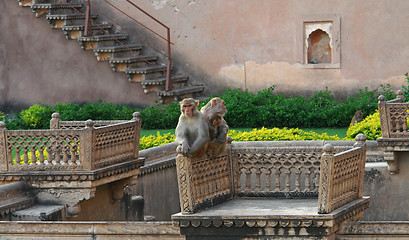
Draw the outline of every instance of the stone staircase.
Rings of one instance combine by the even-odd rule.
[[[143,54],[144,46],[140,44],[132,42],[128,34],[114,32],[115,26],[105,21],[98,21],[98,14],[91,14],[91,18],[95,24],[92,25],[92,36],[84,36],[86,4],[84,0],[18,0],[20,6],[30,7],[37,17],[44,16],[52,28],[61,29],[68,40],[77,40],[80,44],[81,48],[85,50],[93,51],[98,61],[107,61],[115,72],[125,73],[129,81],[135,83],[140,84],[143,89],[145,94],[155,91],[161,103],[168,103],[174,101],[178,101],[186,97],[190,97],[205,90],[203,85],[189,85],[189,76],[181,73],[171,73],[172,85],[172,90],[165,92],[165,88],[167,65],[160,63],[160,57],[153,55]]]

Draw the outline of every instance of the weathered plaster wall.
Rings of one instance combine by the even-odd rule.
[[[9,107],[13,108],[30,105],[39,102],[51,104],[58,102],[95,102],[99,99],[109,102],[143,105],[152,104],[157,98],[154,93],[148,95],[144,94],[140,85],[128,82],[124,73],[114,73],[107,62],[97,62],[93,52],[82,50],[79,43],[75,40],[68,41],[60,29],[52,29],[44,18],[36,18],[30,8],[24,8],[19,6],[17,1],[8,1],[0,1],[2,12],[0,18],[0,103],[2,112]]]
[[[220,1],[216,0],[142,0],[136,2],[153,15],[169,25],[172,30],[172,40],[175,44],[173,48],[175,60],[179,62],[178,68],[188,72],[194,81],[205,83],[209,91],[216,91],[222,88],[245,88],[255,91],[275,85],[278,92],[305,94],[323,89],[327,86],[339,96],[345,96],[367,86],[371,89],[378,88],[381,83],[391,83],[397,90],[404,81],[404,73],[408,71],[407,63],[409,51],[405,46],[409,35],[409,31],[401,26],[409,17],[409,2],[400,0],[368,2],[347,0],[325,1],[299,1],[259,0],[255,1],[235,0]],[[340,17],[340,35],[341,67],[337,69],[307,69],[302,66],[303,39],[299,38],[303,16],[320,16],[334,14]],[[129,5],[123,0],[116,0],[115,3],[127,9]]]
[[[381,0],[374,2],[346,0],[325,1],[269,0],[246,1],[248,0],[136,0],[137,4],[170,27],[173,44],[172,51],[175,71],[188,73],[194,83],[205,83],[207,93],[218,92],[224,88],[245,88],[255,91],[276,85],[276,91],[294,94],[308,94],[327,87],[339,97],[349,95],[366,86],[372,89],[377,88],[382,83],[391,83],[396,90],[404,83],[404,73],[408,71],[409,48],[406,47],[409,36],[409,29],[404,27],[409,17],[409,2],[401,0]],[[30,104],[40,102],[50,103],[76,101],[95,101],[100,98],[106,101],[139,104],[152,104],[156,98],[154,93],[144,95],[140,87],[128,82],[123,74],[113,73],[108,63],[98,63],[91,52],[83,52],[76,41],[67,41],[61,31],[52,29],[45,20],[35,18],[30,9],[19,7],[16,1],[1,1],[0,6],[3,10],[0,19],[0,104],[13,106]],[[340,41],[338,45],[340,49],[340,68],[325,69],[305,68],[303,64],[303,56],[302,19],[306,16],[319,19],[326,15],[337,15],[340,19]],[[147,20],[124,0],[112,0],[111,2],[148,26],[164,35],[166,31],[152,21]],[[138,33],[139,29],[136,23],[122,17],[118,11],[112,9],[109,15],[114,16],[127,28]],[[134,34],[161,50],[167,49],[164,42],[148,35],[142,34]],[[105,2],[93,0],[94,4],[104,11],[108,11]]]
[[[364,212],[362,220],[369,221],[407,221],[409,218],[409,212],[407,207],[409,204],[408,191],[409,193],[409,185],[406,183],[409,176],[409,152],[399,152],[399,174],[390,175],[387,169],[387,164],[376,164],[372,165],[367,163],[364,184],[364,196],[370,196],[370,208]]]

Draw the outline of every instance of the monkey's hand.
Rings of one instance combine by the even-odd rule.
[[[176,150],[176,152],[179,154],[183,154],[181,155],[187,156],[190,149],[189,145],[185,142],[183,142],[179,144]]]

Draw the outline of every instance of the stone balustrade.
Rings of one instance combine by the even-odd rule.
[[[90,181],[124,173],[131,172],[143,165],[143,159],[138,159],[141,124],[140,113],[134,113],[132,120],[124,121],[60,121],[58,113],[54,113],[50,122],[50,130],[7,130],[4,123],[0,122],[0,180],[12,181],[21,179],[28,180],[92,180]]]
[[[229,147],[228,154],[212,158],[203,157],[199,158],[192,158],[179,155],[176,159],[180,192],[180,201],[182,212],[191,213],[235,197],[267,197],[290,198],[319,198],[319,213],[328,213],[336,208],[354,200],[362,197],[363,179],[366,155],[366,137],[362,134],[356,137],[357,142],[352,149],[341,152],[343,148],[334,148],[330,143],[321,148],[317,146],[293,147],[253,147],[245,146],[233,148]]]
[[[397,90],[397,98],[389,101],[385,101],[385,97],[381,95],[378,99],[378,107],[381,125],[382,137],[377,139],[379,146],[382,147],[384,154],[384,160],[388,163],[388,167],[390,174],[395,174],[399,173],[399,152],[409,151],[409,134],[407,120],[408,122],[409,111],[409,103],[406,103],[402,90]]]
[[[178,155],[176,161],[179,189],[181,213],[171,215],[174,225],[180,227],[181,233],[190,239],[201,239],[205,236],[214,239],[233,239],[239,236],[282,236],[293,237],[297,239],[332,239],[343,222],[361,217],[364,209],[369,208],[369,199],[363,196],[363,185],[365,169],[366,150],[365,135],[359,134],[353,147],[345,150],[343,146],[335,148],[331,143],[321,147],[315,145],[299,147],[282,146],[270,147],[259,143],[255,146],[237,144],[233,149],[230,143],[225,154],[214,158],[192,158]]]

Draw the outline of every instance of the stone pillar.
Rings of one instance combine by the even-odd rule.
[[[8,169],[7,154],[6,135],[6,125],[4,122],[0,122],[0,171],[7,171]]]
[[[134,111],[132,120],[137,122],[137,128],[135,132],[136,134],[135,138],[134,153],[134,157],[135,159],[138,158],[139,154],[140,136],[142,122],[141,115],[139,112],[135,112]]]
[[[334,150],[335,150],[334,146],[330,144],[326,144],[323,148],[323,153],[321,157],[320,172],[320,178],[318,196],[318,213],[329,213],[331,208],[331,189],[330,189],[333,171],[334,166]]]
[[[93,152],[94,126],[95,122],[91,120],[87,120],[85,129],[80,133],[80,162],[82,167],[83,165],[83,170],[93,170],[94,166],[93,165]]]

